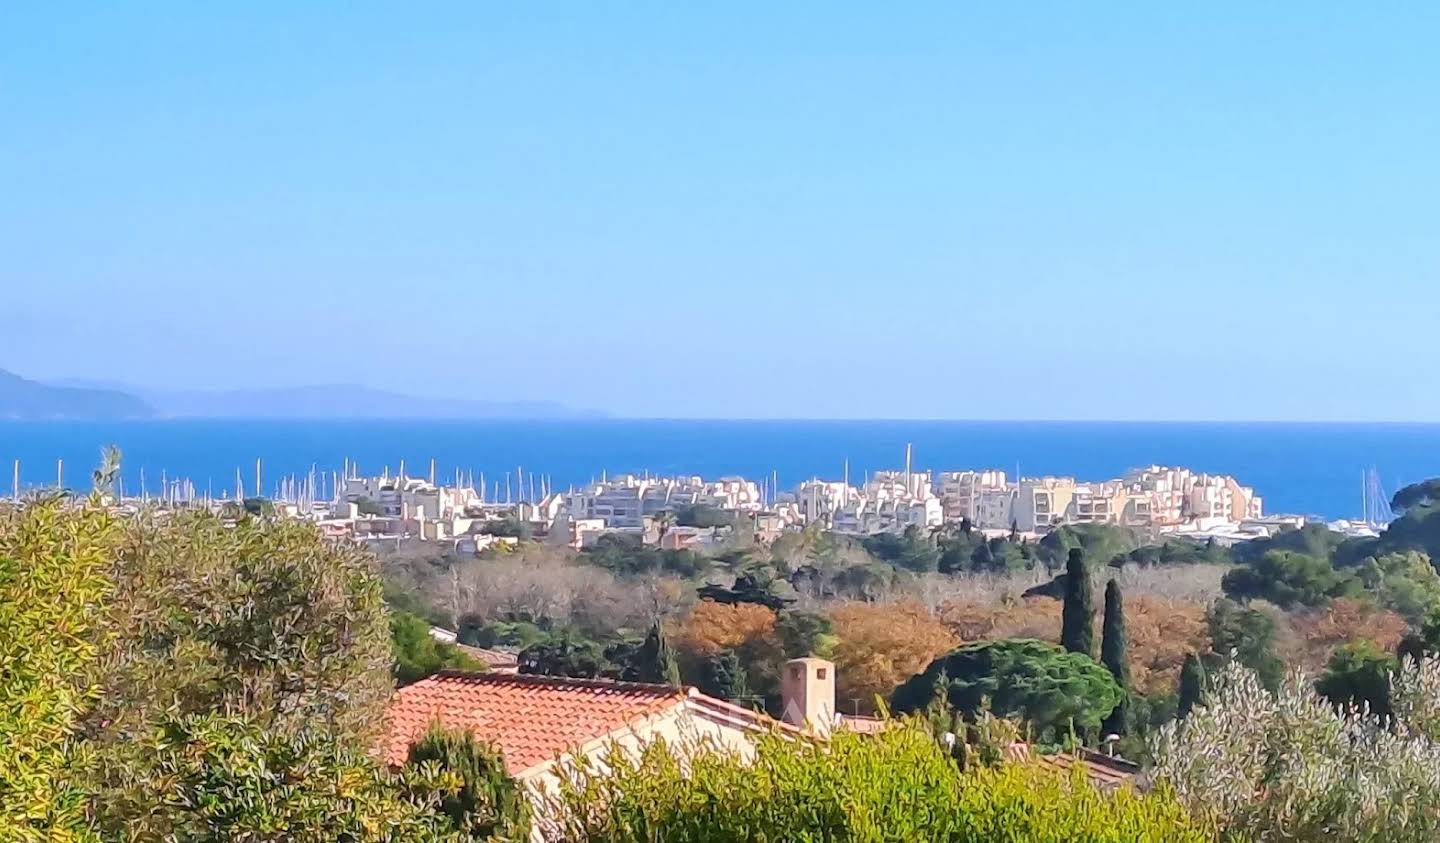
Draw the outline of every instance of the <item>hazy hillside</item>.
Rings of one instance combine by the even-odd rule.
[[[48,385],[26,379],[0,368],[0,419],[23,420],[84,419],[116,419],[147,418],[155,415],[154,409],[142,399],[130,393],[111,389]]]
[[[319,385],[266,389],[220,390],[154,390],[130,385],[80,379],[65,379],[53,383],[58,387],[133,393],[153,408],[155,415],[168,418],[375,419],[523,419],[594,418],[602,414],[547,401],[505,401],[415,396],[354,385]]]
[[[518,419],[586,417],[594,415],[552,402],[534,401],[500,401],[422,397],[351,385],[318,385],[289,388],[249,390],[150,392],[143,393],[162,415],[175,417],[323,419],[327,418],[464,419],[505,418]]]

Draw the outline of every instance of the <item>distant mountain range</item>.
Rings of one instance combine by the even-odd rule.
[[[46,384],[26,379],[0,368],[0,419],[47,420],[70,419],[132,419],[154,417],[155,411],[147,402],[132,394],[114,389]]]
[[[356,419],[524,419],[593,418],[603,415],[546,401],[499,401],[421,397],[352,385],[322,385],[269,389],[209,391],[203,390],[151,390],[127,385],[74,379],[42,383],[0,369],[0,419],[94,419],[98,420],[164,418]]]

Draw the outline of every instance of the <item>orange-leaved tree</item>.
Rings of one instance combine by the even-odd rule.
[[[846,712],[872,712],[877,697],[887,698],[893,690],[910,677],[924,670],[934,659],[959,645],[960,639],[920,603],[912,600],[886,604],[857,602],[839,606],[830,612],[836,638],[837,707]]]

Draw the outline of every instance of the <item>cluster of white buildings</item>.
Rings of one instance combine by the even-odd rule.
[[[1072,477],[1023,477],[1013,481],[1001,470],[942,472],[934,485],[948,522],[967,520],[981,529],[1015,528],[1023,532],[1042,532],[1064,524],[1100,523],[1174,531],[1193,525],[1215,526],[1261,520],[1264,516],[1262,498],[1231,476],[1199,473],[1183,468],[1152,466],[1127,472],[1123,477],[1100,481],[1080,481]]]
[[[811,524],[843,534],[862,535],[967,522],[980,530],[1039,534],[1067,524],[1108,524],[1204,537],[1244,538],[1271,532],[1282,522],[1264,517],[1262,498],[1231,476],[1197,473],[1185,468],[1150,466],[1099,482],[1052,476],[1010,478],[1002,469],[933,472],[912,470],[908,449],[905,468],[871,473],[857,486],[850,483],[848,464],[841,480],[808,479],[790,491],[776,493],[774,478],[759,482],[735,476],[709,480],[696,476],[662,477],[622,474],[556,493],[543,481],[532,500],[493,502],[461,480],[451,487],[405,474],[339,478],[331,504],[281,504],[289,515],[316,519],[331,534],[365,540],[410,539],[453,542],[458,550],[477,550],[514,538],[495,528],[502,521],[542,541],[579,548],[590,546],[605,534],[628,534],[664,548],[701,550],[727,543],[736,528],[722,524],[677,524],[676,514],[700,509],[721,513],[763,542]]]

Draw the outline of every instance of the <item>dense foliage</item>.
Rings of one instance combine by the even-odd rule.
[[[1337,707],[1314,691],[1303,676],[1292,674],[1272,693],[1253,672],[1235,663],[1223,668],[1209,688],[1205,701],[1182,722],[1164,727],[1155,744],[1156,779],[1172,789],[1195,815],[1212,819],[1237,839],[1394,843],[1435,840],[1440,832],[1440,662],[1434,659],[1408,665],[1393,676],[1393,718],[1385,718],[1351,707]]]
[[[1185,843],[1210,839],[1172,799],[1162,794],[1139,795],[1126,788],[1112,794],[1100,793],[1083,779],[1026,764],[961,769],[924,727],[895,724],[874,737],[842,732],[823,744],[771,734],[760,739],[752,762],[709,746],[652,744],[638,759],[619,752],[571,771],[553,798],[553,839],[578,843],[700,843],[780,841],[949,841],[953,843],[991,843],[995,841],[1157,841]]]
[[[312,526],[278,521],[240,506],[222,516],[190,511],[149,511],[121,519],[106,512],[98,494],[87,502],[49,497],[0,506],[0,809],[0,841],[135,840],[353,841],[427,841],[480,839],[441,812],[442,803],[471,784],[463,773],[431,760],[394,775],[372,758],[391,684],[391,636],[373,556],[326,542]],[[97,472],[97,489],[114,472]],[[426,635],[425,621],[409,618]]]
[[[437,725],[430,728],[410,749],[407,765],[431,776],[438,773],[455,777],[452,786],[440,795],[439,810],[448,820],[451,830],[468,838],[487,839],[498,834],[510,839],[522,839],[528,836],[530,828],[530,804],[522,787],[506,774],[504,759],[499,753],[478,742],[471,733],[448,730]],[[427,770],[425,765],[434,765],[434,770]]]
[[[99,642],[109,630],[101,610],[113,588],[105,575],[116,540],[117,524],[104,510],[93,504],[74,508],[59,497],[35,501],[21,508],[0,506],[0,840],[68,841],[81,831],[83,798],[67,768],[67,745],[78,717],[94,700],[96,689],[90,675]]]
[[[393,656],[393,675],[398,686],[407,685],[445,669],[484,671],[487,665],[468,655],[454,645],[437,640],[431,633],[431,626],[428,621],[405,612],[392,609],[390,613],[390,627]]]
[[[118,840],[252,841],[256,843],[329,843],[336,840],[421,843],[448,839],[450,826],[437,809],[441,796],[458,788],[458,782],[440,775],[438,770],[417,771],[406,783],[399,782],[377,766],[363,747],[349,745],[329,729],[304,727],[281,734],[259,724],[255,718],[216,713],[162,719],[127,758],[130,765],[111,772],[128,785],[107,791],[105,837]]]
[[[1030,728],[1035,738],[1048,743],[1064,742],[1072,735],[1096,735],[1103,721],[1122,700],[1122,691],[1108,671],[1083,654],[1068,652],[1049,642],[1021,639],[966,644],[940,659],[896,689],[892,702],[896,712],[921,712],[938,698],[969,719],[987,709],[999,716],[1018,715]]]

